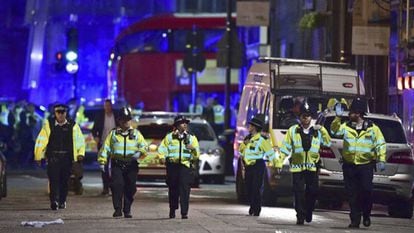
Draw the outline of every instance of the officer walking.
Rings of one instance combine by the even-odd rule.
[[[292,173],[292,178],[294,197],[294,203],[297,220],[296,225],[303,225],[305,220],[309,223],[312,221],[312,213],[314,209],[319,186],[318,182],[318,166],[320,159],[319,149],[321,145],[329,147],[331,143],[331,139],[326,129],[322,126],[318,125],[312,126],[311,124],[312,116],[316,114],[316,111],[305,101],[300,107],[299,124],[294,125],[289,128],[284,139],[280,150],[282,158],[291,155],[290,162],[290,170]]]
[[[350,215],[351,222],[348,228],[359,228],[361,220],[361,214],[363,219],[363,225],[369,227],[371,223],[370,217],[372,206],[373,175],[374,169],[378,168],[381,172],[385,170],[386,147],[383,135],[379,127],[369,120],[364,119],[367,107],[366,103],[360,98],[355,98],[351,104],[349,114],[349,121],[341,124],[341,117],[343,114],[343,108],[340,103],[335,106],[336,117],[331,124],[331,130],[335,135],[343,137],[342,166],[344,178],[345,188],[349,195]]]
[[[264,124],[264,115],[260,115],[258,114],[251,119],[248,124],[249,135],[245,138],[243,143],[240,144],[239,151],[243,160],[245,168],[245,179],[247,196],[250,206],[248,213],[252,216],[259,216],[261,211],[261,188],[263,184],[263,179],[265,168],[265,160],[275,161],[275,156],[274,151],[269,141],[261,134]]]
[[[188,126],[189,120],[180,115],[175,117],[173,126],[174,126],[173,132],[167,134],[161,143],[158,150],[160,154],[164,157],[166,161],[167,183],[168,187],[169,205],[170,209],[169,216],[171,218],[175,218],[175,210],[178,209],[178,203],[180,203],[181,213],[182,219],[188,219],[189,201],[191,187],[190,186],[194,179],[194,171],[191,165],[198,162],[200,152],[198,140],[195,136],[188,133]]]
[[[83,160],[85,152],[85,144],[84,137],[78,124],[66,117],[67,111],[67,106],[62,104],[58,104],[53,107],[54,115],[46,120],[36,140],[34,159],[40,167],[42,159],[46,159],[47,165],[47,173],[49,180],[49,184],[50,192],[49,196],[52,210],[62,209],[66,209],[66,200],[68,192],[68,183],[73,162],[80,162]]]
[[[105,165],[110,157],[111,168],[110,173],[112,180],[111,186],[113,206],[115,210],[112,217],[121,217],[123,212],[125,218],[132,218],[131,211],[131,206],[133,202],[136,191],[136,184],[138,172],[138,158],[146,156],[147,144],[143,136],[138,130],[131,127],[131,112],[129,108],[122,108],[118,118],[119,127],[116,128],[110,131],[98,155],[98,161],[102,171],[105,170]]]

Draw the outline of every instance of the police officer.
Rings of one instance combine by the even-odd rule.
[[[111,186],[113,206],[115,210],[112,217],[121,217],[123,212],[125,218],[132,218],[131,211],[131,206],[133,202],[136,191],[136,185],[138,170],[138,159],[146,155],[147,148],[147,144],[143,136],[138,130],[131,127],[131,112],[129,108],[124,107],[119,114],[118,120],[119,126],[110,131],[98,155],[98,161],[101,167],[101,170],[105,170],[105,165],[110,157],[111,169],[110,173],[112,180]]]
[[[316,112],[305,100],[300,107],[299,124],[296,124],[290,127],[287,132],[280,149],[282,158],[291,155],[290,162],[290,170],[292,173],[292,178],[294,197],[294,203],[297,220],[296,225],[303,225],[305,220],[308,222],[312,222],[312,213],[314,209],[319,186],[318,182],[318,166],[320,159],[319,151],[320,145],[330,146],[331,142],[331,139],[327,131],[324,127],[319,125],[315,126],[311,125],[312,116],[316,114]]]
[[[363,225],[367,227],[371,225],[370,215],[372,207],[373,173],[377,166],[380,171],[385,170],[385,165],[386,149],[385,140],[379,127],[369,120],[363,118],[366,113],[367,105],[360,97],[354,99],[350,106],[349,117],[349,121],[341,123],[341,117],[343,113],[343,108],[340,103],[335,106],[336,117],[331,124],[331,130],[335,135],[343,137],[342,165],[345,187],[346,190],[350,196],[349,202],[350,208],[350,216],[351,222],[348,228],[359,228],[362,214],[363,220]]]
[[[249,135],[245,138],[243,143],[240,144],[239,151],[243,160],[245,168],[245,179],[247,196],[250,206],[248,214],[251,216],[259,216],[261,211],[261,188],[263,184],[263,179],[265,168],[265,160],[269,160],[273,162],[275,159],[274,151],[269,141],[261,134],[264,124],[264,115],[260,115],[258,114],[251,119],[248,124]]]
[[[53,117],[49,117],[45,122],[36,140],[34,159],[40,167],[41,163],[41,160],[46,159],[47,163],[47,172],[49,180],[49,186],[50,192],[49,196],[52,210],[62,209],[66,209],[66,200],[68,192],[68,183],[72,166],[72,162],[78,162],[83,160],[85,152],[85,144],[84,137],[78,124],[66,117],[67,111],[67,106],[62,104],[56,104],[53,109],[54,113]]]
[[[191,187],[190,186],[194,179],[194,169],[192,164],[194,164],[198,162],[200,152],[198,140],[195,136],[188,133],[188,126],[189,120],[182,116],[179,115],[175,117],[173,127],[174,127],[173,131],[167,134],[161,143],[158,150],[161,155],[165,158],[166,164],[167,179],[169,203],[170,210],[169,215],[170,218],[175,218],[175,210],[178,209],[178,203],[180,203],[181,213],[182,219],[188,219],[189,201]]]

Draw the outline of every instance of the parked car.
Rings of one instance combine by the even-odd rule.
[[[149,153],[144,159],[140,160],[140,169],[138,177],[141,178],[156,178],[165,179],[166,174],[165,165],[160,163],[160,157],[158,153],[158,147],[165,135],[172,130],[174,118],[178,113],[158,112],[144,112],[135,117],[136,121],[136,126],[147,140],[149,147]],[[191,120],[188,126],[189,132],[197,137],[200,147],[200,158],[198,166],[198,176],[204,181],[209,181],[211,180],[217,183],[224,183],[225,157],[224,150],[219,146],[217,138],[210,124],[205,120],[197,116],[187,115]],[[196,183],[199,182],[197,178]]]
[[[7,182],[6,163],[6,159],[3,153],[2,152],[4,148],[4,146],[2,142],[0,142],[0,200],[4,197],[8,196],[7,195]]]
[[[366,119],[370,120],[379,126],[385,138],[387,154],[386,157],[386,167],[383,172],[375,171],[373,182],[374,187],[373,191],[374,202],[388,206],[388,214],[393,217],[412,218],[413,214],[414,174],[414,165],[413,148],[412,144],[407,141],[406,135],[401,121],[396,115],[390,116],[379,114],[368,113]],[[341,206],[346,197],[345,197],[341,160],[341,153],[343,146],[343,140],[332,135],[332,146],[329,148],[321,148],[321,159],[322,165],[319,178],[320,187],[319,204],[322,206],[327,206],[337,208]],[[336,115],[330,113],[326,118],[325,126],[330,133],[330,125]],[[342,117],[343,122],[348,120],[348,114],[346,111]]]

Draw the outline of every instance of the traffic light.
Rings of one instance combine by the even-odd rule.
[[[54,67],[56,72],[60,72],[65,70],[66,63],[65,56],[64,58],[65,54],[65,53],[61,51],[60,51],[55,54],[55,62]]]
[[[75,74],[78,70],[79,69],[78,60],[78,32],[76,28],[69,28],[66,35],[67,37],[67,49],[65,55],[66,65],[65,67],[67,72],[71,74]]]
[[[183,63],[184,67],[189,73],[199,71],[199,72],[203,71],[206,65],[206,59],[201,53],[204,47],[204,36],[202,32],[194,29],[194,30],[188,32],[186,38],[186,55],[185,55]]]

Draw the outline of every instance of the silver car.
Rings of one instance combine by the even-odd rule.
[[[408,143],[404,129],[400,119],[396,116],[390,116],[379,114],[368,113],[366,119],[373,121],[381,130],[385,138],[387,154],[386,157],[386,167],[384,172],[375,171],[373,182],[374,188],[373,192],[374,202],[380,204],[387,205],[389,215],[393,217],[412,218],[413,214],[414,170],[414,164],[413,149],[412,145]],[[320,185],[319,206],[323,207],[340,208],[344,200],[346,199],[344,187],[341,160],[341,153],[343,146],[343,139],[337,138],[332,136],[332,144],[331,148],[322,148],[320,152],[321,156],[322,167],[320,170],[319,181]],[[325,126],[330,133],[330,125],[336,115],[328,113],[325,123]],[[344,121],[348,120],[348,114],[346,111],[341,118]]]
[[[167,133],[171,131],[174,118],[179,113],[161,112],[144,112],[134,119],[136,121],[134,126],[138,128],[148,142],[149,148],[148,156],[141,160],[139,166],[140,166],[139,177],[142,178],[159,178],[164,179],[166,174],[165,166],[159,162],[158,146]],[[190,121],[188,128],[189,132],[198,138],[200,149],[200,153],[198,175],[204,182],[208,182],[212,181],[220,184],[224,183],[225,175],[225,156],[224,151],[220,146],[217,138],[210,124],[205,120],[197,116],[183,113]]]

